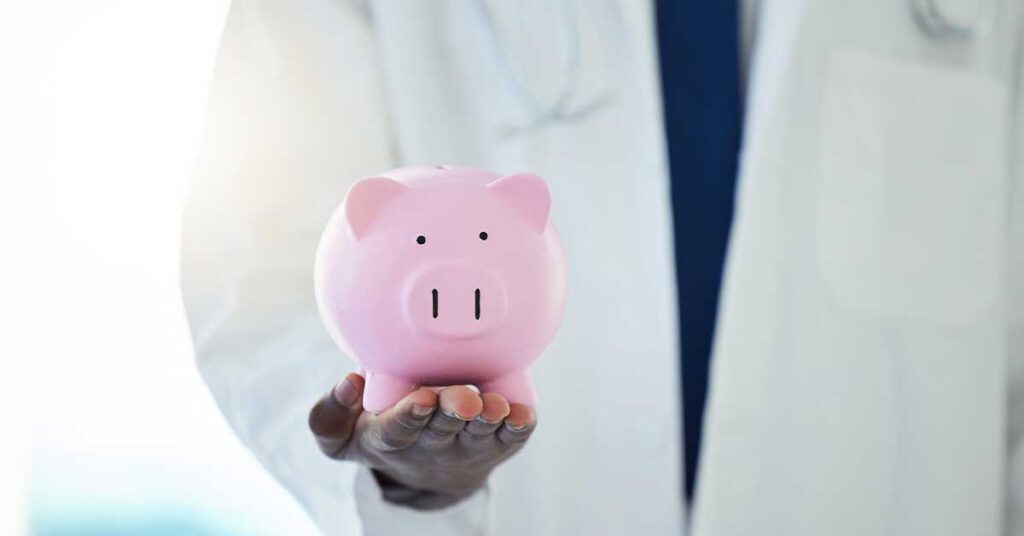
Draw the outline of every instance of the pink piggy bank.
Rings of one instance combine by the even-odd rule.
[[[551,341],[561,322],[566,292],[566,269],[562,245],[550,217],[551,198],[548,188],[541,178],[530,174],[503,175],[480,169],[439,166],[396,169],[355,183],[328,224],[318,247],[315,271],[315,292],[320,313],[335,342],[358,361],[367,380],[362,404],[367,411],[378,412],[391,406],[419,385],[475,384],[484,392],[498,392],[511,403],[536,404],[536,395],[527,370]]]

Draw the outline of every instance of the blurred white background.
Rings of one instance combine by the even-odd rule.
[[[316,531],[296,503],[265,473],[229,430],[195,369],[178,287],[179,217],[198,142],[205,97],[228,0],[142,0],[64,1],[0,3],[0,168],[1,284],[0,389],[0,476],[0,534],[73,535],[312,535]]]

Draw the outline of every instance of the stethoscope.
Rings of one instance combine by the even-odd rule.
[[[472,3],[475,12],[494,58],[505,84],[526,109],[529,117],[525,124],[510,126],[502,130],[501,135],[510,139],[550,124],[578,121],[590,115],[607,104],[610,99],[608,95],[602,95],[576,104],[573,99],[579,78],[581,58],[579,29],[572,0],[562,0],[559,7],[562,20],[561,43],[558,52],[562,63],[561,78],[553,97],[545,102],[533,95],[514,67],[499,36],[493,17],[483,0],[478,0]]]
[[[533,95],[512,64],[500,38],[492,15],[483,0],[472,2],[474,10],[500,71],[506,85],[527,110],[530,118],[525,124],[505,129],[503,136],[514,137],[552,123],[575,121],[588,116],[605,105],[609,99],[606,95],[578,104],[572,103],[579,76],[580,62],[580,35],[572,0],[561,0],[560,5],[561,17],[565,22],[561,36],[562,43],[559,49],[563,67],[561,79],[552,99],[545,102]],[[930,38],[943,41],[962,41],[972,39],[976,33],[974,24],[964,24],[953,21],[938,4],[936,0],[908,0],[912,16],[918,28]]]
[[[950,18],[937,3],[937,0],[908,0],[915,23],[922,32],[932,38],[945,41],[961,41],[973,38],[976,32],[973,24],[966,24],[954,22]]]

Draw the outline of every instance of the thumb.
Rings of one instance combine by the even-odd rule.
[[[321,398],[311,410],[308,421],[310,429],[314,435],[321,450],[331,458],[342,458],[345,449],[351,439],[356,422],[362,411],[362,397],[365,381],[362,376],[352,373]]]

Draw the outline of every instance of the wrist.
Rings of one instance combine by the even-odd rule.
[[[450,507],[468,498],[483,487],[483,483],[463,489],[443,492],[419,489],[402,483],[386,473],[376,469],[371,469],[372,474],[381,491],[381,495],[386,502],[419,510],[436,510]]]

